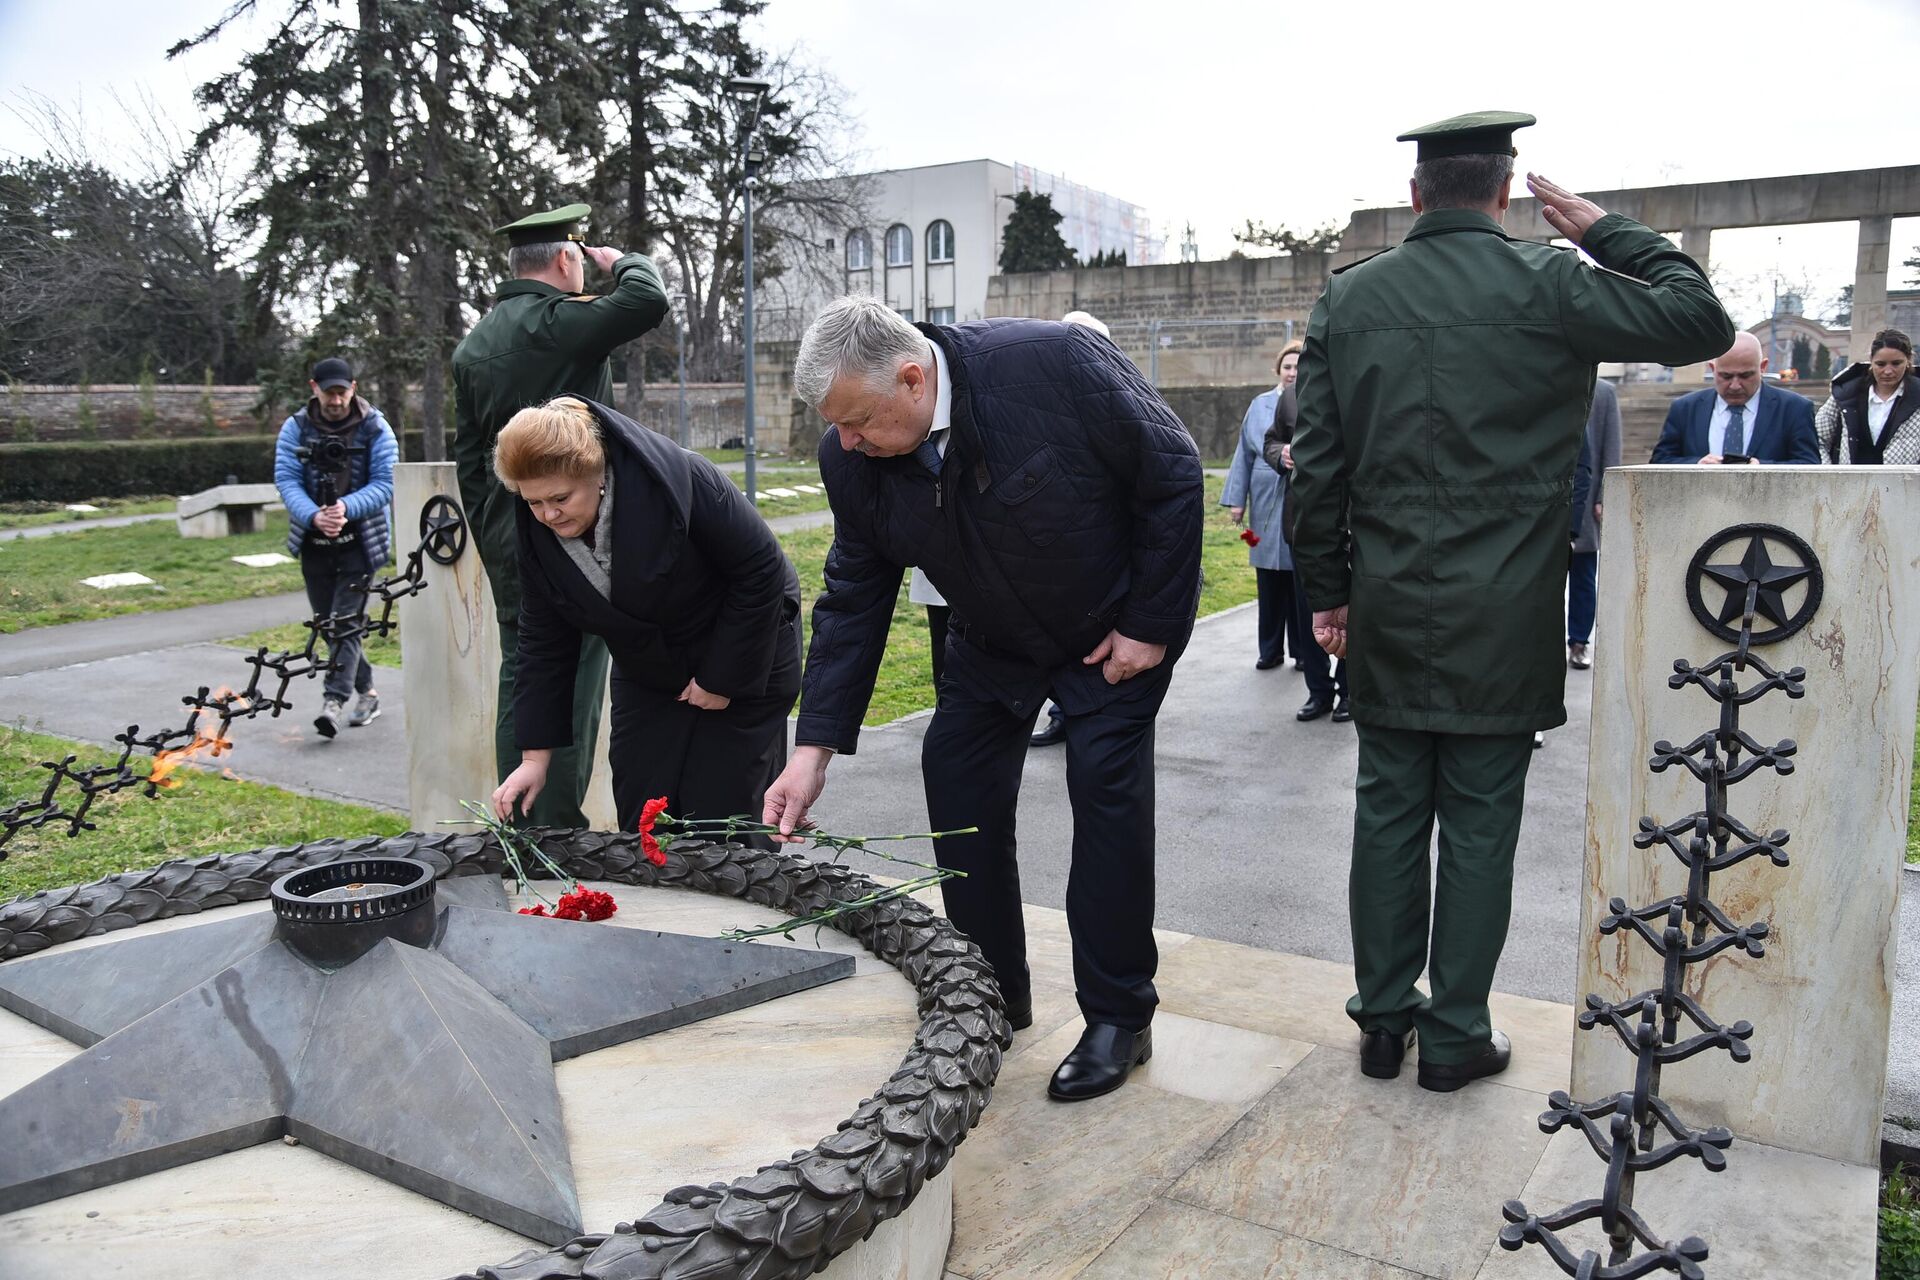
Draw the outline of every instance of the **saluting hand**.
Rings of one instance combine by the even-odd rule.
[[[619,250],[605,246],[583,246],[583,253],[603,272],[611,272],[615,263],[623,255]]]
[[[729,697],[708,692],[701,687],[696,679],[691,679],[676,701],[688,702],[698,709],[714,711],[725,710],[730,704]]]
[[[1593,202],[1563,188],[1540,175],[1528,173],[1527,187],[1540,202],[1540,215],[1561,235],[1576,244],[1580,243],[1594,224],[1606,215],[1606,211]]]
[[[1100,643],[1093,652],[1083,658],[1083,665],[1102,664],[1104,678],[1110,684],[1118,684],[1158,665],[1164,660],[1166,645],[1136,641],[1113,629]]]
[[[1348,606],[1344,605],[1328,611],[1313,611],[1311,628],[1314,640],[1326,652],[1334,658],[1344,659],[1348,652]]]

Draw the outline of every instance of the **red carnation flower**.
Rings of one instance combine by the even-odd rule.
[[[536,904],[535,906],[520,908],[518,914],[546,917],[547,912],[544,904]]]
[[[637,829],[641,835],[644,854],[649,862],[656,866],[666,865],[666,856],[653,833],[654,822],[665,812],[668,805],[668,798],[664,796],[645,801]]]
[[[577,887],[561,897],[555,914],[559,918],[595,921],[607,919],[617,910],[617,905],[609,893]]]
[[[1261,541],[1260,536],[1250,528],[1242,530],[1239,538],[1250,547],[1257,546]]]

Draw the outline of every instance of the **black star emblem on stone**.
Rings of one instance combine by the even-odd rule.
[[[1764,536],[1753,535],[1739,563],[1703,566],[1702,572],[1727,590],[1718,618],[1721,623],[1737,623],[1744,617],[1749,586],[1757,584],[1754,611],[1776,626],[1784,626],[1789,622],[1783,593],[1807,578],[1813,570],[1807,565],[1791,568],[1775,566],[1769,554]]]
[[[427,555],[438,563],[449,565],[457,561],[465,549],[466,537],[465,521],[458,506],[447,495],[434,495],[423,507],[420,522],[420,529]]]
[[[497,878],[467,877],[426,885],[413,942],[385,935],[338,968],[313,961],[310,946],[271,912],[0,965],[0,1005],[86,1047],[85,1051],[0,1101],[0,1214],[288,1135],[336,1159],[546,1243],[562,1243],[583,1231],[552,1063],[849,976],[852,957],[515,914]]]

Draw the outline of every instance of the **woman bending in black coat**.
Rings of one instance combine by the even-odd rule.
[[[784,767],[786,720],[799,692],[798,578],[772,534],[741,492],[713,464],[600,404],[565,396],[517,413],[497,438],[493,468],[507,490],[516,494],[522,594],[514,717],[522,761],[493,794],[493,808],[504,820],[530,805],[545,782],[549,754],[571,740],[573,682],[582,634],[602,636],[612,656],[610,765],[620,828],[633,830],[648,799],[665,795],[675,817],[759,816],[765,787]]]

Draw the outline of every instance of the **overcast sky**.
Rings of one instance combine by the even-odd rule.
[[[1582,190],[1902,165],[1920,161],[1905,75],[1920,65],[1920,26],[1912,0],[1750,0],[1745,4],[1620,0],[1608,6],[1511,3],[1473,11],[1421,0],[1304,6],[1292,0],[773,0],[761,24],[769,45],[801,44],[845,85],[871,168],[984,158],[1028,163],[1141,205],[1174,244],[1191,221],[1204,257],[1232,250],[1231,231],[1250,217],[1300,228],[1344,219],[1353,208],[1404,201],[1413,150],[1393,135],[1453,113],[1488,107],[1532,112],[1541,124],[1518,135],[1522,164]],[[230,0],[0,0],[0,84],[10,104],[33,92],[80,109],[98,133],[123,140],[128,131],[113,98],[146,92],[169,111],[192,117],[191,86],[232,62],[252,24],[188,59],[167,63],[164,48],[225,9]],[[1742,324],[1764,315],[1774,277],[1813,285],[1808,311],[1818,311],[1853,272],[1853,225],[1717,233],[1713,253]],[[11,112],[0,111],[0,153],[37,152],[34,134]],[[1895,223],[1895,288],[1908,283],[1898,261],[1920,251],[1920,218]]]

